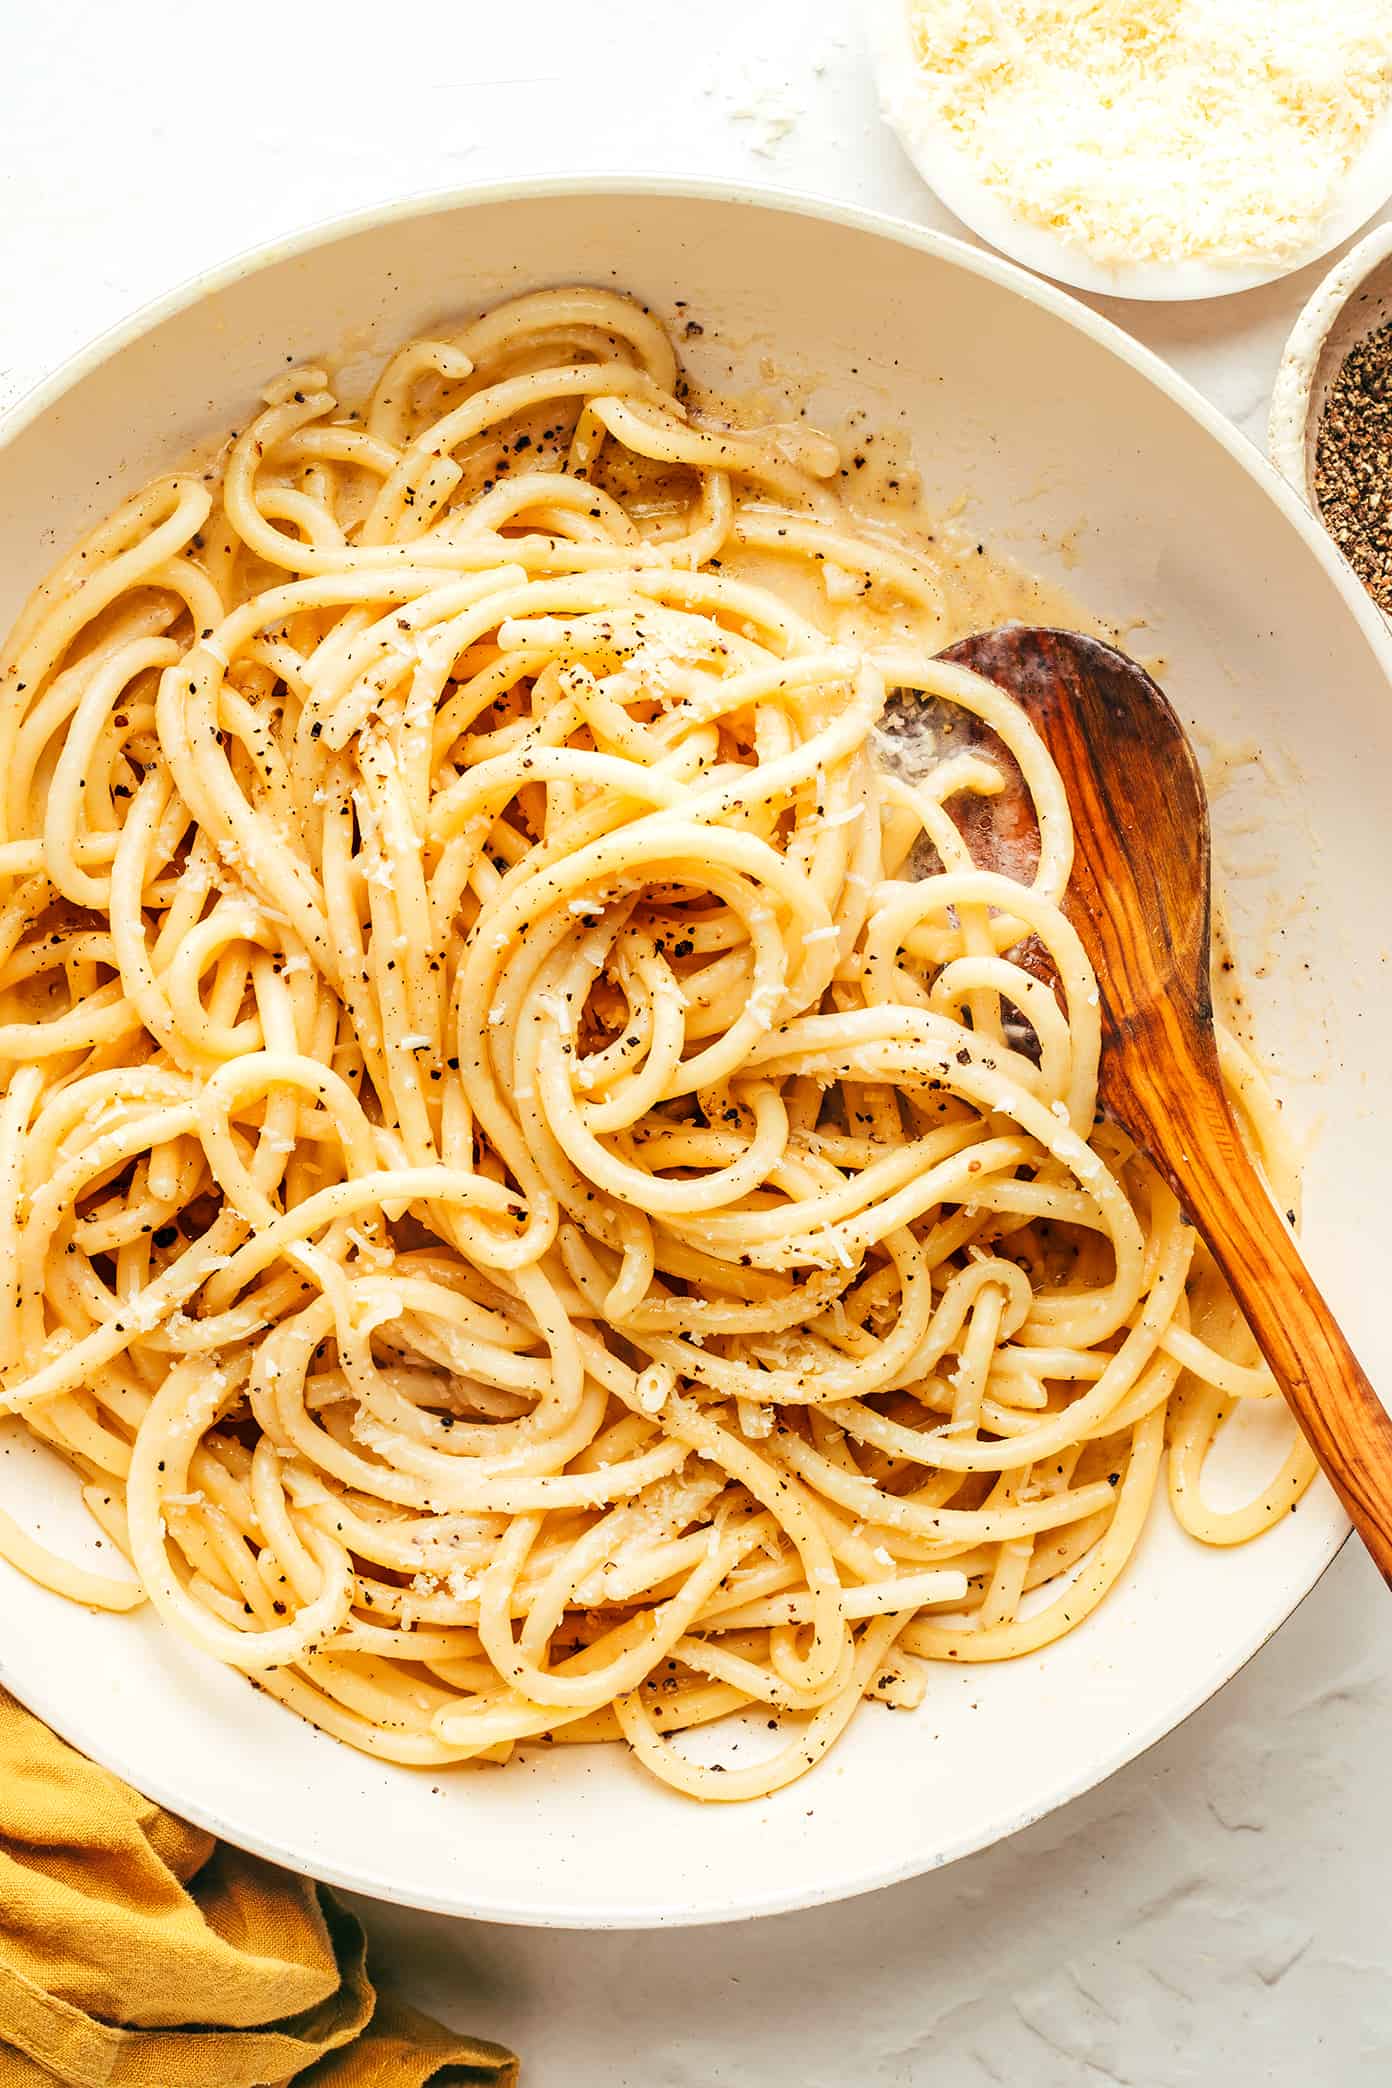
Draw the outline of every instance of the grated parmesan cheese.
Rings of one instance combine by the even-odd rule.
[[[1311,245],[1392,92],[1392,0],[1125,0],[908,0],[921,92],[978,177],[1022,219],[1055,232],[1100,263],[1287,259]]]

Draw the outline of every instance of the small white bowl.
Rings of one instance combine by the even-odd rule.
[[[1025,221],[982,181],[968,157],[953,145],[926,90],[911,35],[908,0],[863,0],[866,27],[876,71],[881,111],[925,182],[970,231],[1013,259],[1040,274],[1090,293],[1144,301],[1187,301],[1225,296],[1277,280],[1313,263],[1345,241],[1392,197],[1392,104],[1383,115],[1347,177],[1337,202],[1307,246],[1280,261],[1256,260],[1249,264],[1200,262],[1102,264],[1057,232]]]
[[[1273,390],[1268,435],[1268,452],[1274,465],[1318,515],[1314,478],[1317,435],[1327,393],[1348,351],[1362,338],[1392,317],[1392,224],[1379,225],[1345,255],[1311,295],[1289,336]]]

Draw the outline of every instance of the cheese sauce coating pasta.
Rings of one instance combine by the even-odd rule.
[[[64,1454],[139,1585],[71,1567],[0,1515],[0,1554],[76,1600],[121,1610],[146,1598],[177,1633],[347,1743],[403,1764],[504,1760],[520,1742],[623,1739],[651,1773],[700,1798],[757,1797],[794,1779],[829,1748],[866,1695],[909,1707],[933,1686],[931,1664],[1029,1654],[1085,1618],[1128,1563],[1161,1477],[1188,1531],[1221,1546],[1266,1528],[1313,1475],[1303,1442],[1249,1507],[1220,1514],[1201,1498],[1203,1463],[1228,1410],[1275,1391],[1215,1270],[1156,1173],[1096,1111],[1097,983],[1061,908],[1074,846],[1068,806],[1044,744],[1000,691],[932,655],[958,634],[944,562],[847,505],[836,447],[804,425],[737,429],[697,407],[659,322],[618,294],[579,288],[528,295],[393,355],[360,411],[342,405],[321,368],[284,374],[211,467],[170,474],[122,503],[35,592],[0,659],[0,1405]],[[1017,878],[983,867],[966,839],[1009,758],[1038,825]],[[920,692],[979,738],[907,760],[881,724],[887,691]],[[750,1706],[766,1746],[705,1767],[672,1736]],[[1231,1039],[1224,1057],[1259,1143],[1274,1124],[1259,1078]],[[1020,960],[1026,937],[1049,953],[1058,994]]]

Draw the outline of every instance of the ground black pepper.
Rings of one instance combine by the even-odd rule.
[[[1357,342],[1345,357],[1327,396],[1317,437],[1314,488],[1316,500],[1326,527],[1378,605],[1392,612],[1392,322],[1387,322]]]

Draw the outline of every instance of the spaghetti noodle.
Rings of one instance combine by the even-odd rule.
[[[0,1517],[0,1554],[79,1601],[124,1609],[145,1595],[174,1630],[336,1736],[398,1763],[504,1759],[519,1742],[617,1738],[677,1789],[720,1800],[771,1792],[823,1754],[864,1696],[916,1703],[929,1661],[1000,1659],[1043,1646],[1093,1609],[1134,1551],[1170,1439],[1169,1496],[1187,1530],[1222,1545],[1271,1523],[1312,1476],[1304,1443],[1249,1509],[1220,1515],[1200,1499],[1202,1465],[1228,1408],[1274,1390],[1215,1271],[1156,1174],[1094,1110],[1099,1043],[1096,981],[1061,907],[1073,849],[1068,807],[1044,745],[1000,691],[931,657],[949,636],[940,572],[923,552],[847,511],[832,444],[803,428],[735,429],[693,404],[665,330],[628,299],[580,288],[529,295],[393,355],[361,413],[341,407],[323,369],[285,374],[210,470],[173,473],[122,503],[36,591],[0,660],[0,1404],[71,1460],[95,1517],[132,1560],[139,1586],[78,1572]],[[1001,787],[980,750],[895,770],[878,733],[886,688],[925,692],[989,727],[1022,773],[1038,825],[1037,861],[1017,879],[978,866],[953,811]],[[703,1766],[671,1736],[749,1706],[779,1733],[763,1760]],[[848,640],[847,604],[884,609],[885,644]],[[1261,1132],[1261,1088],[1230,1039],[1225,1056]],[[1017,960],[1026,934],[1050,953],[1058,997]]]

